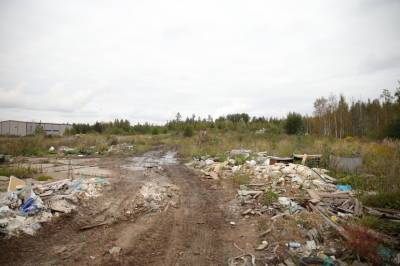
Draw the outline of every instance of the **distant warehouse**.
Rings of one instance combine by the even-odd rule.
[[[48,135],[63,135],[66,129],[70,129],[73,127],[69,124],[65,124],[34,122],[26,122],[20,121],[9,120],[5,121],[0,121],[0,135],[21,136],[34,135],[37,128],[42,127],[45,134]]]

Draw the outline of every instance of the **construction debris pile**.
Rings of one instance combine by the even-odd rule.
[[[61,146],[57,148],[53,146],[51,146],[48,150],[49,154],[70,155],[75,155],[82,156],[87,155],[110,154],[110,153],[115,154],[119,154],[128,153],[134,150],[134,145],[133,145],[129,143],[122,143],[109,145],[105,143],[103,143],[103,144],[95,146],[91,146],[84,148],[76,148],[78,147],[73,148],[65,146]]]
[[[109,181],[105,178],[92,178],[86,179],[82,178],[73,180],[69,179],[43,184],[31,185],[22,180],[12,176],[10,178],[7,192],[0,193],[0,233],[9,236],[15,236],[22,232],[31,235],[37,230],[41,228],[41,223],[49,221],[55,216],[65,213],[69,213],[76,208],[80,201],[99,196],[104,185],[108,185]]]
[[[143,205],[151,211],[158,211],[163,210],[169,206],[177,207],[178,201],[177,191],[179,191],[178,187],[172,184],[162,184],[158,182],[147,182],[141,187],[139,191],[139,195],[143,198]]]
[[[286,265],[304,265],[317,264],[332,265],[336,264],[347,265],[342,262],[353,255],[343,244],[343,239],[350,239],[344,225],[353,217],[357,217],[365,213],[381,217],[389,217],[400,221],[400,213],[388,213],[387,210],[370,208],[362,205],[360,201],[355,197],[355,193],[350,185],[337,185],[337,180],[328,175],[329,171],[319,168],[311,168],[305,165],[305,160],[300,164],[293,163],[293,158],[282,158],[269,156],[264,152],[253,154],[248,150],[232,150],[226,160],[220,161],[216,158],[204,157],[196,158],[188,165],[202,172],[205,178],[212,179],[228,178],[237,179],[240,185],[236,196],[242,207],[242,219],[250,219],[253,215],[265,222],[265,231],[260,237],[260,242],[255,246],[255,250],[263,253],[257,254],[269,263],[276,264],[284,261]],[[390,244],[398,245],[398,241],[392,237],[380,234],[379,238]],[[400,259],[400,254],[395,252],[393,256],[385,258],[384,262],[393,263]],[[240,183],[240,175],[249,177],[247,183]]]

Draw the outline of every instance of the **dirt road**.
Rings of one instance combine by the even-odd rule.
[[[0,265],[6,265],[173,265],[226,265],[229,257],[237,255],[238,251],[232,245],[232,239],[240,236],[231,230],[227,209],[227,202],[231,197],[229,190],[224,189],[217,183],[204,180],[182,164],[174,161],[170,155],[157,151],[140,157],[120,159],[104,159],[104,164],[113,165],[114,176],[109,189],[103,192],[103,196],[83,203],[76,212],[67,217],[60,217],[58,221],[47,224],[34,236],[24,236],[0,241]],[[167,191],[167,203],[156,211],[149,209],[145,200],[138,198],[138,191],[148,183],[160,185],[165,184],[166,188],[177,187],[173,192]],[[116,247],[114,255],[109,252],[112,247]]]

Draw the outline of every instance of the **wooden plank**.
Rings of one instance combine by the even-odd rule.
[[[307,189],[307,191],[311,198],[310,202],[314,203],[315,204],[321,201],[321,199],[317,192],[313,190],[309,189]]]

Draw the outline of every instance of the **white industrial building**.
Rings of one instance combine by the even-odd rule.
[[[46,135],[63,135],[66,129],[70,129],[73,127],[69,124],[65,124],[34,122],[29,122],[10,120],[5,121],[0,121],[0,135],[17,136],[21,136],[34,135],[37,127],[41,126],[43,129]]]

